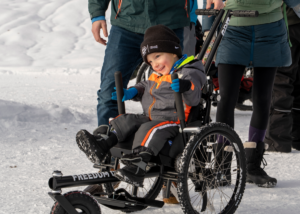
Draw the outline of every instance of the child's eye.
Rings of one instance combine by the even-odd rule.
[[[160,57],[160,55],[156,55],[156,58]]]

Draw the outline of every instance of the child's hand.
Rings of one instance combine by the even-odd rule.
[[[172,81],[171,87],[173,91],[181,93],[185,92],[189,90],[190,90],[191,86],[191,82],[189,80],[175,79],[173,80]]]
[[[122,99],[122,102],[124,102],[124,101],[132,99],[133,97],[137,95],[138,92],[136,88],[132,87],[134,88],[131,88],[127,89],[123,88],[124,95]],[[116,91],[112,93],[112,98],[110,99],[114,100],[117,100],[117,95]],[[116,90],[116,87],[113,88]]]

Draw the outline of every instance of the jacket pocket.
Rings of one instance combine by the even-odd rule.
[[[157,101],[153,107],[154,112],[155,111],[159,111],[163,110],[163,111],[167,110],[171,110],[171,111],[175,110],[175,101],[173,100],[165,100],[164,102],[160,101]]]

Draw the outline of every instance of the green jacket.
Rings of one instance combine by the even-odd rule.
[[[232,16],[229,25],[236,26],[247,26],[264,24],[278,21],[283,18],[281,7],[282,3],[283,3],[282,0],[227,0],[225,9],[228,10],[256,10],[260,13],[258,17],[236,17]]]
[[[281,0],[227,0],[225,9],[228,10],[256,10],[260,13],[258,17],[232,17],[230,22],[229,25],[236,26],[246,26],[257,25],[275,22],[278,21],[283,18],[281,7],[283,3],[283,1]],[[293,7],[299,4],[299,0],[284,0],[284,1],[287,5],[291,7]],[[291,15],[296,15],[294,14],[290,14]]]
[[[189,13],[189,0],[111,0],[111,24],[117,26],[121,27],[132,32],[144,34],[146,29],[152,26],[159,24],[163,24],[171,29],[175,29],[183,27],[188,26],[190,22]],[[110,0],[89,0],[88,6],[91,19],[100,16],[104,16],[109,4]]]

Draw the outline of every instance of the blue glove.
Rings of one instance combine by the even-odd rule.
[[[190,90],[191,86],[191,82],[189,80],[175,79],[173,80],[172,81],[171,87],[173,91],[181,93],[185,92],[189,90]]]
[[[138,93],[137,89],[133,87],[128,89],[123,88],[124,96],[123,95],[122,102],[123,102],[127,100],[129,100],[136,96]],[[112,94],[112,100],[117,100],[117,94],[118,93],[114,92]],[[113,88],[116,90],[116,87]]]

